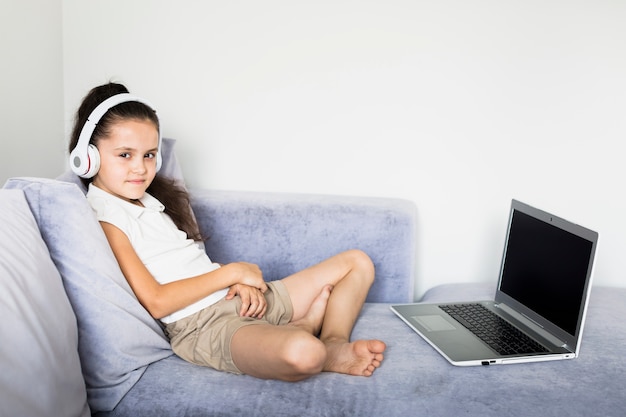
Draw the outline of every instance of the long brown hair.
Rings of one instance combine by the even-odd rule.
[[[150,186],[148,187],[147,192],[159,200],[165,207],[165,213],[169,215],[179,229],[187,233],[188,237],[195,240],[201,240],[202,236],[191,209],[189,195],[185,187],[175,179],[164,177],[157,174]],[[115,106],[107,111],[99,121],[89,142],[95,145],[102,139],[108,135],[113,124],[123,120],[147,120],[154,124],[157,130],[160,130],[159,120],[154,110],[142,102],[125,102]],[[101,103],[108,98],[115,95],[130,92],[124,85],[111,82],[94,88],[86,95],[77,111],[69,145],[70,153],[76,146],[82,129],[92,111]],[[93,178],[88,179],[80,178],[86,187],[92,182]]]

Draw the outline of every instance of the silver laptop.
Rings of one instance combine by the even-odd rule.
[[[598,233],[518,201],[512,200],[499,280],[494,300],[488,301],[449,303],[416,303],[391,306],[392,311],[422,337],[451,363],[458,366],[487,365],[555,360],[576,358],[579,353],[591,285],[593,264],[598,238]]]

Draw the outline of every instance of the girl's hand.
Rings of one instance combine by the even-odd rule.
[[[266,311],[267,304],[263,293],[257,288],[241,284],[236,284],[231,286],[225,298],[228,300],[232,299],[238,295],[242,301],[241,309],[239,314],[243,317],[262,318]]]
[[[261,271],[258,265],[245,262],[233,262],[221,268],[225,270],[228,269],[233,277],[233,282],[237,284],[241,284],[259,289],[263,293],[268,290]]]

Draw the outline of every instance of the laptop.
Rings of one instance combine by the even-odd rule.
[[[417,303],[392,305],[390,309],[452,364],[458,366],[491,365],[569,359],[577,358],[579,352],[591,286],[593,265],[598,239],[598,233],[516,200],[512,200],[498,285],[493,300],[451,303]],[[477,316],[486,316],[486,331]]]

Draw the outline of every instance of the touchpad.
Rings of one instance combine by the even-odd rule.
[[[444,318],[439,315],[424,315],[420,316],[413,316],[412,318],[429,332],[434,331],[444,331],[455,330],[456,328]]]

